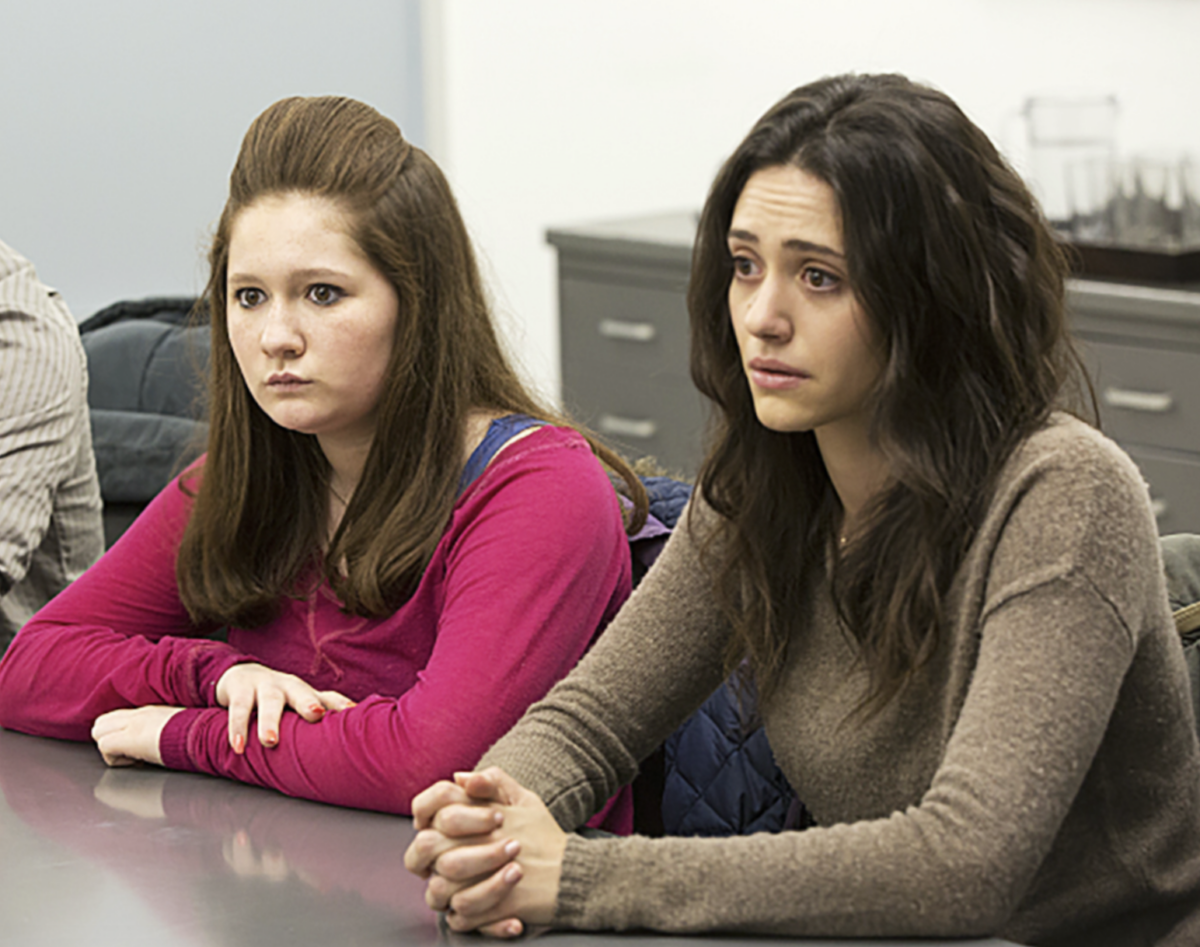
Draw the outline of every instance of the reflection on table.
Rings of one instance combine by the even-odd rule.
[[[373,945],[484,944],[483,939],[447,932],[423,903],[423,883],[403,870],[403,854],[414,832],[408,819],[306,802],[225,780],[146,767],[107,769],[93,746],[30,737],[0,730],[0,941],[23,947],[61,947],[79,944],[132,947],[369,947]],[[557,932],[546,935],[554,947],[624,947],[786,943],[778,939],[660,937],[653,935],[603,935]],[[974,947],[1003,947],[1003,940],[970,941]],[[809,947],[836,942],[803,941]]]

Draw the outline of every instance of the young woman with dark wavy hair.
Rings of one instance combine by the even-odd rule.
[[[166,489],[100,563],[30,621],[0,665],[0,724],[29,733],[96,742],[112,765],[138,760],[221,775],[328,802],[405,813],[418,789],[471,763],[574,665],[630,592],[630,556],[622,509],[602,461],[629,483],[631,529],[645,517],[645,492],[624,462],[529,394],[500,347],[468,237],[447,182],[434,163],[373,108],[349,98],[285,98],[257,117],[244,139],[211,250],[207,298],[213,330],[207,455]],[[630,827],[627,793],[605,824]],[[201,636],[228,625],[228,644]]]
[[[840,76],[796,89],[765,114],[720,171],[700,219],[689,294],[693,378],[716,407],[717,424],[689,517],[596,649],[483,758],[476,771],[433,786],[413,802],[418,834],[406,858],[451,926],[511,937],[527,924],[823,936],[1001,936],[1036,945],[1191,944],[1200,940],[1200,759],[1180,645],[1171,618],[1147,490],[1130,459],[1092,427],[1059,409],[1086,390],[1064,317],[1064,259],[1025,185],[948,96],[897,76]],[[570,834],[734,668],[749,666],[774,756],[819,825],[803,831],[730,838],[599,839]]]

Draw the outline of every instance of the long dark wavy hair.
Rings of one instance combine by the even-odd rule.
[[[203,473],[176,563],[182,601],[194,620],[255,627],[273,616],[283,595],[303,593],[298,585],[320,561],[324,576],[350,613],[378,617],[394,611],[415,589],[450,518],[461,470],[468,417],[472,409],[522,413],[554,423],[576,426],[531,395],[510,364],[497,337],[469,238],[448,184],[431,158],[407,141],[393,122],[362,102],[340,97],[295,98],[274,103],[253,122],[242,143],[210,252],[211,273],[205,296],[211,313],[210,425]],[[359,483],[323,556],[331,469],[315,437],[278,427],[256,404],[242,378],[226,332],[227,274],[231,230],[240,213],[260,198],[290,193],[314,195],[333,199],[351,220],[351,237],[396,290],[400,313],[374,440]],[[646,496],[642,485],[621,458],[583,430],[597,456],[624,481],[634,505],[627,526],[635,530],[645,518]]]
[[[990,502],[998,473],[1016,446],[1044,422],[1065,396],[1080,406],[1090,390],[1065,322],[1063,253],[1024,183],[985,136],[945,94],[896,75],[847,75],[823,79],[792,91],[766,113],[720,169],[700,218],[688,297],[692,331],[691,369],[695,384],[717,407],[708,455],[699,474],[699,489],[719,519],[707,547],[719,600],[736,629],[726,656],[729,671],[747,658],[761,694],[772,692],[815,579],[830,569],[834,601],[869,674],[870,685],[859,710],[870,715],[890,701],[934,653],[943,624],[946,594]],[[727,295],[734,269],[726,237],[740,192],[755,171],[792,165],[830,185],[840,209],[849,283],[884,352],[885,364],[870,405],[872,438],[889,464],[890,484],[868,509],[865,531],[840,556],[836,547],[842,511],[812,433],[777,433],[758,422],[733,331]]]

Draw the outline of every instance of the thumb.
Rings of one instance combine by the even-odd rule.
[[[492,802],[504,805],[514,805],[524,788],[512,777],[498,767],[490,767],[483,771],[464,774],[459,784],[474,800],[482,802]]]

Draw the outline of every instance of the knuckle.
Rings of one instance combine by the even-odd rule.
[[[451,803],[443,808],[438,815],[438,819],[447,831],[462,833],[463,829],[468,829],[476,821],[474,817],[476,813],[470,807],[457,803]]]
[[[459,890],[451,895],[449,902],[451,909],[458,913],[468,917],[479,915],[486,907],[489,897],[486,882],[475,886]]]
[[[454,881],[460,881],[471,876],[471,872],[461,851],[456,849],[442,854],[438,859],[437,863],[439,875]]]
[[[429,861],[435,854],[438,835],[434,830],[422,830],[417,836],[414,841],[413,846],[422,861]]]

